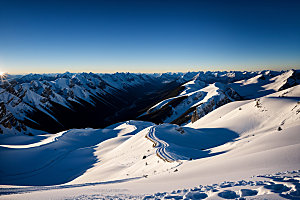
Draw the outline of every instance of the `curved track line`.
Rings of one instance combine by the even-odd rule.
[[[153,146],[157,148],[156,153],[158,157],[167,162],[172,162],[177,160],[171,156],[167,153],[166,149],[169,145],[168,143],[162,140],[158,139],[155,135],[155,128],[153,125],[149,130],[145,137],[154,143]]]

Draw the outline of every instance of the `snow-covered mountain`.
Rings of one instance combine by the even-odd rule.
[[[19,133],[34,134],[38,132],[36,129],[54,133],[71,128],[98,127],[103,127],[117,121],[126,119],[124,112],[130,110],[133,115],[128,115],[127,118],[132,117],[145,107],[145,103],[151,104],[161,98],[169,92],[165,88],[174,88],[186,81],[185,75],[180,73],[164,74],[137,74],[127,73],[105,74],[81,73],[68,73],[61,74],[30,74],[7,79],[0,84],[0,93],[1,110],[0,119],[0,132],[5,133]]]
[[[190,81],[177,88],[175,91],[179,91],[177,96],[166,99],[158,103],[154,106],[150,108],[137,119],[151,121],[157,123],[172,123],[180,125],[196,121],[210,112],[215,109],[230,102],[238,100],[256,98],[300,84],[300,70],[292,70],[288,71],[276,72],[274,71],[264,71],[248,73],[242,72],[207,73],[200,72]],[[242,76],[243,80],[239,80]]]
[[[229,84],[229,86],[233,88],[235,90],[243,97],[248,99],[260,97],[279,91],[295,86],[300,84],[300,70],[288,70],[290,71],[286,71],[279,73],[280,72],[270,71],[263,71],[258,74],[252,78],[246,79]]]
[[[162,124],[158,125],[150,122],[132,121],[121,122],[102,129],[74,129],[50,135],[2,137],[0,148],[0,185],[0,199],[43,199],[51,197],[51,199],[112,199],[116,198],[127,199],[234,199],[238,198],[263,199],[299,199],[299,175],[300,157],[296,152],[300,152],[300,139],[299,135],[300,121],[300,85],[295,86],[260,98],[232,102],[215,109],[195,122],[182,126],[171,124]]]
[[[30,74],[22,76],[8,76],[0,85],[0,133],[9,134],[24,134],[33,135],[41,133],[54,133],[73,128],[84,128],[88,127],[99,128],[121,121],[132,119],[151,121],[157,123],[166,123],[184,124],[197,120],[218,107],[230,102],[244,98],[251,98],[264,95],[299,84],[299,71],[295,70],[277,72],[272,71],[250,72],[202,72],[147,74],[124,73],[106,74],[82,73],[44,74]]]
[[[214,109],[234,100],[241,100],[241,97],[231,88],[226,85],[228,84],[219,83],[207,84],[197,78],[193,80],[188,82],[182,86],[183,90],[180,94],[175,97],[169,98],[162,101],[157,104],[149,109],[146,113],[142,115],[139,119],[144,120],[152,121],[158,123],[173,123],[181,125],[187,123],[191,121],[193,122],[210,112]]]

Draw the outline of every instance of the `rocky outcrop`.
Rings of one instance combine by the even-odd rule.
[[[186,96],[181,96],[183,97],[179,97],[172,100],[163,106],[161,108],[154,111],[148,110],[146,114],[137,118],[140,120],[146,121],[150,121],[157,124],[163,123],[165,119],[171,116],[176,108],[181,102],[187,98]]]
[[[206,102],[202,103],[198,106],[196,108],[193,112],[191,119],[192,124],[193,123],[207,114],[217,108],[230,102],[238,100],[242,100],[242,97],[230,87],[228,87],[224,89],[226,90],[219,89],[219,91],[220,95],[214,96],[211,98]]]
[[[6,109],[4,102],[0,102],[0,133],[2,134],[7,131],[15,133],[27,133],[27,129],[25,125],[14,117],[14,115]]]
[[[222,96],[222,98],[212,98],[208,101],[204,103],[202,103],[197,107],[196,108],[193,113],[191,118],[191,122],[193,123],[207,114],[217,108],[230,102],[232,101],[226,96]],[[219,100],[214,100],[217,99]]]

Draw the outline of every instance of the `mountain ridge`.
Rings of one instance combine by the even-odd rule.
[[[282,74],[291,73],[286,78],[286,83],[282,84],[281,88],[287,88],[298,84],[299,78],[299,71],[295,70],[277,72],[273,71],[241,72],[239,71],[221,72],[153,73],[154,74],[132,73],[98,74],[94,73],[72,73],[68,72],[60,74],[29,74],[21,76],[13,76],[7,75],[7,79],[0,83],[0,100],[2,109],[0,121],[0,132],[12,134],[35,134],[40,131],[46,133],[53,133],[72,128],[84,128],[88,127],[99,128],[104,127],[117,122],[132,119],[138,119],[151,121],[157,123],[166,122],[163,118],[167,118],[172,115],[169,106],[165,107],[168,111],[158,112],[159,118],[158,120],[143,116],[137,117],[148,110],[148,114],[154,111],[153,107],[156,103],[167,101],[164,99],[174,99],[170,103],[177,106],[181,104],[191,93],[204,96],[205,92],[199,90],[219,82],[217,87],[222,87],[215,91],[221,92],[218,96],[226,97],[223,103],[213,102],[205,114],[216,108],[215,104],[222,105],[231,101],[242,99],[239,96],[240,91],[235,88],[241,88],[237,81],[250,79],[256,77],[271,77],[267,80],[273,79]],[[197,106],[186,105],[184,109],[177,117],[172,120],[167,120],[167,122],[181,124],[189,122],[193,116],[193,121],[204,115],[195,112]],[[235,93],[236,99],[232,98]],[[191,101],[199,102],[196,99]],[[233,95],[227,95],[228,92]]]

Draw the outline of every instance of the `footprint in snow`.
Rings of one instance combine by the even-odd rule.
[[[240,190],[240,194],[242,197],[249,196],[254,196],[258,194],[258,191],[249,189],[242,189]]]
[[[218,196],[225,199],[234,199],[239,197],[240,196],[236,194],[236,192],[229,190],[225,190],[225,191],[218,193]]]
[[[282,184],[274,184],[270,185],[267,185],[263,187],[272,191],[270,192],[279,193],[286,192],[290,190],[291,188],[288,187]]]
[[[184,199],[204,199],[208,197],[206,193],[200,192],[191,192],[193,191],[189,192],[184,196]]]

